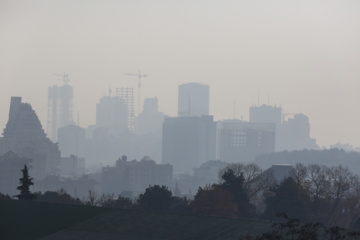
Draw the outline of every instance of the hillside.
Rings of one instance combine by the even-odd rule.
[[[65,239],[127,239],[131,240],[154,239],[205,239],[209,240],[214,239],[238,239],[240,234],[253,233],[258,233],[270,229],[270,223],[258,221],[235,219],[228,218],[172,214],[120,209],[112,209],[82,206],[19,201],[12,201],[0,200],[0,207],[1,211],[0,215],[1,233],[0,239],[37,239],[42,238],[46,240]]]

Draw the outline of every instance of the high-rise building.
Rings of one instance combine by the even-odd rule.
[[[116,88],[116,96],[105,96],[100,99],[96,106],[96,128],[106,128],[110,135],[117,136],[122,133],[128,131],[132,132],[134,129],[134,101],[133,88]]]
[[[72,124],[74,124],[73,117],[73,88],[67,84],[68,79],[64,79],[64,86],[59,86],[55,85],[48,88],[48,104],[47,127],[47,133],[49,137],[53,142],[57,142],[57,132],[59,128]],[[67,75],[64,75],[64,78],[67,77]]]
[[[316,142],[316,140],[310,137],[310,125],[309,120],[307,116],[303,114],[289,114],[283,113],[282,108],[280,107],[265,105],[260,106],[256,106],[250,107],[250,123],[271,123],[275,124],[275,151],[282,151],[286,150],[290,151],[294,150],[313,149],[318,149]],[[294,118],[284,118],[290,115]]]
[[[249,121],[252,123],[271,123],[275,124],[275,150],[278,151],[281,149],[282,137],[280,131],[281,131],[282,117],[282,108],[277,106],[265,105],[264,104],[260,106],[254,106],[250,107]]]
[[[204,116],[200,117],[171,117],[165,118],[163,125],[162,152],[162,163],[169,163],[174,166],[174,172],[179,173],[181,172],[186,173],[191,172],[194,168],[198,168],[201,164],[210,160],[214,160],[216,156],[216,124],[213,120],[213,116]]]
[[[116,96],[103,96],[96,105],[96,128],[106,128],[110,134],[116,136],[123,132],[127,130],[128,126],[127,121],[128,123],[127,116],[127,107],[124,99],[120,97]]]
[[[178,117],[187,116],[196,116],[209,115],[209,86],[204,84],[196,83],[186,83],[188,84],[183,84],[179,86],[178,91]]]
[[[164,117],[163,113],[159,112],[158,109],[158,99],[156,98],[146,98],[144,101],[144,105],[142,113],[136,118],[135,119],[135,133],[141,135],[150,135],[148,134],[156,135],[160,134],[162,129],[162,125],[164,118]]]
[[[274,152],[275,148],[275,123],[252,123],[239,120],[226,120],[218,123],[218,149],[219,157],[222,161],[229,162],[249,162],[254,160],[257,155]]]
[[[31,170],[34,178],[43,178],[47,174],[56,174],[58,169],[60,158],[60,152],[57,145],[52,142],[47,137],[37,116],[30,104],[22,103],[21,97],[12,97],[11,99],[9,115],[9,119],[5,129],[4,128],[2,143],[2,149],[0,149],[0,155],[11,150],[20,157],[33,159],[33,169]]]
[[[282,123],[281,129],[280,133],[282,137],[281,148],[280,150],[286,150],[290,151],[294,150],[313,149],[318,149],[316,142],[316,140],[310,137],[310,125],[309,120],[307,116],[303,114],[294,114],[293,118],[290,118]]]

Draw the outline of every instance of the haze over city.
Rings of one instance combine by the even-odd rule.
[[[358,110],[360,99],[360,67],[360,32],[359,1],[229,1],[225,2],[211,1],[170,1],[122,1],[118,2],[106,1],[61,1],[56,2],[40,1],[0,1],[0,80],[0,127],[4,129],[8,119],[10,96],[21,96],[24,102],[31,103],[46,130],[48,86],[63,84],[55,73],[67,73],[74,90],[74,116],[79,115],[80,126],[85,127],[95,123],[95,106],[101,97],[107,95],[110,87],[114,92],[116,87],[133,87],[137,95],[137,79],[124,74],[141,72],[149,76],[142,81],[141,98],[158,96],[159,110],[170,116],[177,116],[177,91],[180,84],[191,82],[199,82],[210,86],[210,113],[217,120],[235,118],[248,120],[249,106],[259,103],[280,104],[286,113],[304,113],[309,117],[312,137],[316,138],[319,145],[328,147],[340,141],[355,146],[360,146],[360,114]]]

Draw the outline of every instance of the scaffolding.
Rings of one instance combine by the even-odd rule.
[[[60,127],[63,127],[73,123],[73,90],[71,86],[63,84],[63,86],[59,86],[55,85],[48,88],[48,103],[47,126],[47,134],[52,141],[55,142],[57,141],[57,132]]]
[[[129,131],[132,132],[134,131],[134,120],[135,116],[134,99],[134,93],[133,88],[116,88],[116,96],[122,98],[125,102],[127,112],[126,116],[127,120],[127,126]]]

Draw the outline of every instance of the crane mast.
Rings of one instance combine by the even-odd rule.
[[[141,103],[140,105],[141,97],[141,79],[147,77],[147,74],[141,74],[141,72],[139,69],[138,74],[128,73],[123,73],[126,75],[131,76],[138,77],[138,116],[141,112],[141,108],[140,110]]]

